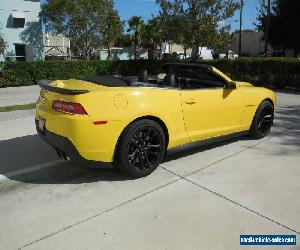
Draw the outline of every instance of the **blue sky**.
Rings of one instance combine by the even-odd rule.
[[[135,15],[142,16],[146,20],[151,18],[152,14],[154,15],[158,14],[159,8],[156,4],[154,0],[115,0],[115,8],[118,10],[122,20],[128,20],[131,16]],[[252,23],[256,21],[257,12],[257,8],[259,7],[259,0],[244,0],[245,5],[244,10],[244,17],[243,15],[244,20],[243,29],[253,29],[254,27]],[[239,13],[237,10],[236,14],[229,22],[231,25],[231,30],[234,31],[239,28]],[[46,0],[41,0],[42,4]]]

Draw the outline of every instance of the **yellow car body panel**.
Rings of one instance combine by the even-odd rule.
[[[241,130],[249,130],[254,116],[258,107],[263,100],[270,100],[274,106],[274,110],[276,107],[276,94],[271,90],[265,88],[259,87],[254,87],[252,84],[243,82],[237,82],[237,88],[242,92],[244,101],[244,113],[241,125]]]
[[[276,104],[275,94],[271,90],[255,87],[250,84],[237,82],[235,89],[208,89],[190,90],[153,87],[108,87],[79,80],[72,79],[64,81],[53,81],[51,85],[59,88],[70,89],[84,89],[91,92],[79,95],[65,95],[42,89],[36,108],[36,120],[45,119],[45,129],[54,134],[68,139],[73,144],[80,155],[87,160],[106,162],[112,162],[117,144],[120,137],[128,125],[137,119],[147,117],[155,119],[166,126],[168,137],[168,149],[202,139],[249,130],[253,118],[258,107],[263,100],[268,99]],[[52,110],[52,102],[55,100],[67,102],[80,103],[89,115],[73,115]],[[106,124],[94,125],[98,121],[106,121]],[[217,73],[228,79],[230,79],[218,70]]]
[[[107,162],[112,162],[116,144],[123,130],[133,121],[142,117],[155,117],[161,120],[168,128],[169,140],[168,148],[170,148],[190,142],[186,132],[183,120],[180,98],[180,92],[177,90],[163,90],[155,88],[132,88],[128,89],[124,88],[101,87],[84,95],[72,96],[68,96],[41,90],[40,98],[37,103],[36,114],[36,119],[45,119],[47,131],[67,138],[73,143],[82,157],[88,160]],[[87,116],[67,114],[55,111],[51,107],[53,100],[57,100],[69,102],[81,103],[89,115]],[[94,125],[93,121],[109,121],[104,125]],[[158,102],[156,96],[160,96],[162,100]],[[85,87],[92,84],[84,82]],[[168,101],[171,100],[179,100],[176,102]],[[167,109],[169,112],[162,112]],[[94,88],[89,86],[88,89]]]

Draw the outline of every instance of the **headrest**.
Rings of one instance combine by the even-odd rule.
[[[171,73],[168,73],[165,77],[163,81],[163,84],[171,87],[177,87],[175,75]]]
[[[140,71],[138,75],[138,81],[141,82],[148,82],[148,75],[147,70],[144,69]]]

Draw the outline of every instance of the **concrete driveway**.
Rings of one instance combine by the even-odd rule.
[[[40,87],[36,85],[32,85],[30,86],[12,87],[4,88],[0,88],[0,107],[3,106],[9,106],[27,104],[36,102],[38,98],[40,90]]]
[[[244,137],[208,146],[192,145],[171,151],[162,165],[150,176],[142,179],[130,180],[111,169],[88,169],[69,162],[60,161],[52,149],[41,141],[35,133],[32,111],[13,112],[0,115],[0,249],[206,249],[253,249],[253,247],[239,247],[239,234],[296,234],[299,243],[300,229],[300,102],[300,95],[279,93],[275,125],[270,136],[259,141]],[[288,247],[267,247],[267,249],[292,249]]]

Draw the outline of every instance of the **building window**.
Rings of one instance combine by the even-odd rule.
[[[11,14],[10,19],[11,17],[11,27],[14,28],[24,28],[25,26],[25,17],[24,13],[17,11],[13,11]]]
[[[25,24],[25,18],[19,18],[13,17],[13,27],[18,28],[24,28]]]
[[[19,61],[26,61],[26,55],[25,44],[15,44],[15,48],[16,60]]]

